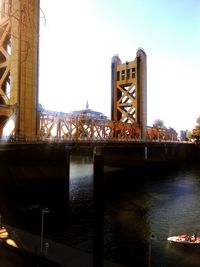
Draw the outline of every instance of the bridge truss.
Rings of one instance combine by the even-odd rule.
[[[42,111],[40,118],[40,130],[39,137],[42,139],[49,139],[72,140],[105,140],[124,139],[129,140],[136,139],[140,139],[140,129],[132,124],[130,123],[125,123],[103,119],[84,116],[78,117],[74,116],[70,116],[64,113],[59,113],[47,111]]]
[[[40,116],[40,127],[39,138],[45,140],[55,140],[90,141],[112,141],[116,140],[121,141],[142,140],[141,132],[141,128],[132,123],[124,123],[122,122],[99,118],[91,116],[78,116],[70,115],[65,113],[61,113],[43,110]],[[164,140],[177,141],[177,133],[172,129],[163,128],[155,127],[146,127],[146,140],[153,141],[159,140],[160,141]]]

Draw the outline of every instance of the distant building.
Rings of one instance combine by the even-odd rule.
[[[71,117],[81,119],[93,119],[104,120],[108,120],[107,116],[105,115],[101,112],[95,111],[90,109],[89,107],[88,100],[86,103],[86,108],[82,110],[73,111],[69,113],[68,112],[68,117]]]
[[[186,131],[182,130],[180,132],[180,140],[183,141],[187,141],[188,140],[187,135],[187,129]]]

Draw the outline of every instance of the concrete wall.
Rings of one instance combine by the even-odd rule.
[[[192,161],[197,159],[197,148],[194,144],[184,143],[186,144],[180,143],[159,143],[146,142],[142,143],[136,143],[122,146],[113,145],[107,146],[102,148],[102,152],[105,165],[118,166],[118,167],[135,166],[143,166],[147,165],[158,166],[171,164],[177,164],[183,162],[187,162]]]
[[[27,196],[31,192],[36,195],[39,194],[55,193],[56,188],[60,190],[65,190],[69,183],[69,149],[65,149],[65,145],[54,144],[52,145],[42,144],[0,144],[0,167],[1,171],[0,176],[0,181],[2,186],[12,187],[14,190],[18,190],[21,192],[27,192]]]

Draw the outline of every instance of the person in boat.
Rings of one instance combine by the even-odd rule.
[[[192,238],[191,236],[191,241],[194,242],[195,242],[197,238],[196,233],[193,233]]]
[[[191,238],[192,237],[188,236],[186,237],[186,241],[187,241],[191,242]]]

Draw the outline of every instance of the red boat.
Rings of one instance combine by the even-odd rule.
[[[197,237],[196,234],[191,235],[193,236],[186,235],[188,234],[183,234],[183,235],[168,237],[167,240],[171,243],[177,244],[192,245],[200,245],[200,237]]]

